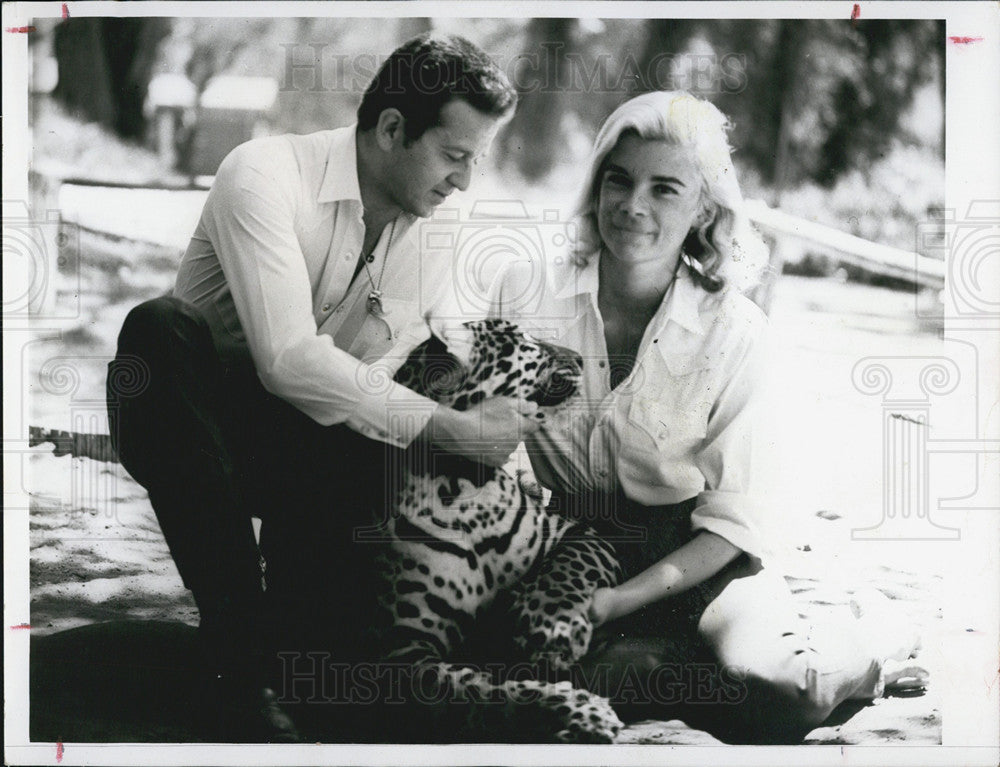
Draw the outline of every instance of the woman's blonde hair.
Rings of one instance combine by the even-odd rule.
[[[727,136],[729,123],[725,115],[712,104],[683,91],[657,91],[637,96],[618,107],[605,121],[595,140],[583,194],[577,206],[580,228],[575,257],[579,265],[584,265],[602,246],[597,224],[597,203],[606,159],[624,134],[632,133],[645,140],[657,140],[690,148],[702,180],[700,216],[684,241],[683,250],[697,282],[709,292],[716,292],[728,283],[742,291],[754,283],[767,260],[766,248],[745,215],[742,195],[736,177]]]

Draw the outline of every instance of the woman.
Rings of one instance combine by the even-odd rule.
[[[611,641],[595,642],[588,668],[627,665],[650,674],[666,660],[663,636],[692,653],[707,651],[720,667],[733,719],[770,739],[798,738],[822,721],[844,699],[878,697],[887,684],[925,681],[924,671],[905,662],[916,648],[916,638],[867,613],[829,635],[826,649],[798,615],[782,577],[761,565],[764,548],[749,518],[750,407],[762,365],[766,317],[737,290],[763,261],[764,247],[747,223],[726,137],[727,119],[712,105],[682,92],[655,92],[634,98],[617,109],[599,131],[579,211],[582,230],[574,257],[556,265],[522,264],[506,272],[498,292],[498,312],[545,338],[578,351],[584,356],[583,401],[579,408],[552,419],[526,442],[537,477],[553,491],[552,508],[589,519],[614,546],[625,571],[624,582],[595,592],[589,617]],[[540,302],[536,272],[546,271]],[[663,699],[652,683],[641,694]]]

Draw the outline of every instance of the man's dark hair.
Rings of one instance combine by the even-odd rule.
[[[396,108],[405,118],[404,134],[408,143],[419,139],[427,129],[439,124],[441,110],[452,99],[462,99],[481,113],[501,117],[514,108],[518,96],[504,73],[482,50],[460,36],[424,34],[404,43],[391,54],[367,88],[357,112],[359,129],[365,131],[374,127],[384,109]]]

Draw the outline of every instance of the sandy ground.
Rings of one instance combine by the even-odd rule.
[[[941,581],[933,559],[892,546],[858,546],[850,530],[877,522],[881,506],[879,446],[858,435],[879,434],[880,404],[859,394],[851,384],[851,368],[860,357],[883,354],[936,354],[940,348],[935,333],[915,318],[912,295],[831,281],[786,277],[780,282],[772,316],[774,360],[764,396],[762,425],[757,434],[758,490],[763,499],[761,524],[770,535],[804,613],[821,619],[843,609],[853,589],[873,585],[896,602],[923,634],[925,662],[932,672],[939,661],[941,636]],[[160,696],[183,675],[167,660],[189,641],[198,613],[178,577],[144,492],[120,466],[51,455],[51,447],[38,447],[25,460],[25,486],[30,490],[31,622],[37,667],[32,705],[33,739],[157,740],[192,739],[191,722],[166,703],[158,709],[145,694],[120,692],[118,709],[87,704],[93,683],[85,674],[73,677],[84,691],[71,691],[59,669],[103,668],[101,685],[134,662],[163,672],[154,685]],[[169,251],[84,240],[82,316],[61,335],[36,343],[31,361],[31,423],[51,428],[101,431],[104,372],[121,321],[131,306],[168,288],[175,268]],[[941,742],[940,699],[933,683],[923,695],[888,698],[841,711],[805,739],[810,744],[935,744]],[[706,744],[717,740],[680,722],[645,721],[631,725],[621,736],[624,743]],[[121,620],[156,621],[146,634],[57,633],[71,628]],[[75,386],[58,376],[59,364],[72,367]]]

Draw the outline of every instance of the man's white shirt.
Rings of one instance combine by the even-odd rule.
[[[173,295],[194,304],[205,316],[217,345],[238,355],[249,351],[264,387],[324,425],[343,423],[369,437],[405,448],[425,426],[436,404],[390,380],[409,352],[430,335],[426,320],[451,279],[451,263],[445,254],[426,259],[420,249],[418,218],[402,212],[383,231],[369,261],[351,285],[365,233],[357,166],[356,125],[302,136],[288,135],[253,140],[236,148],[221,165],[179,270]],[[384,315],[378,318],[367,311],[367,296],[374,286],[381,290]]]

